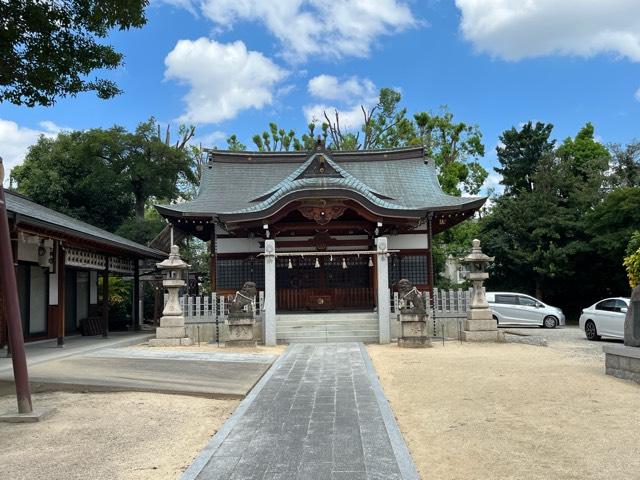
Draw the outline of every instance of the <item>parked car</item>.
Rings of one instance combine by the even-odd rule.
[[[606,337],[620,339],[624,339],[624,319],[630,303],[630,299],[623,297],[616,297],[601,300],[587,308],[583,309],[579,321],[579,326],[585,333],[587,340],[597,340],[602,337]]]
[[[494,317],[497,321],[499,325],[509,325],[513,324],[522,325],[536,325],[548,328],[554,328],[559,325],[565,325],[565,316],[561,309],[548,305],[541,301],[535,298],[524,294],[511,292],[487,292],[486,296]]]

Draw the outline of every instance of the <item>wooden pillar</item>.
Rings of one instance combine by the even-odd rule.
[[[433,305],[434,278],[433,265],[433,234],[432,227],[433,217],[433,213],[429,212],[427,216],[428,228],[428,241],[427,260],[428,288],[430,295],[430,301],[432,307]]]
[[[134,276],[133,295],[132,304],[133,302],[132,331],[138,331],[140,328],[140,283],[139,260],[135,258],[134,263]]]
[[[103,271],[102,306],[102,316],[103,330],[102,334],[103,338],[108,338],[109,306],[109,256],[105,254],[105,267]]]
[[[5,296],[0,293],[0,348],[8,347],[8,354],[10,354],[10,346],[8,343],[8,326],[7,317],[5,309]],[[18,232],[14,221],[9,224],[10,232],[10,239],[12,251],[12,256],[14,268],[14,272],[17,280],[18,252]]]
[[[65,327],[66,305],[66,298],[65,259],[65,251],[61,242],[57,242],[57,250],[56,254],[57,270],[58,292],[57,324],[57,345],[60,347],[64,346]]]
[[[212,226],[210,236],[210,247],[209,251],[210,255],[209,266],[210,282],[210,286],[211,292],[216,292],[217,288],[217,237],[216,235],[215,222]]]

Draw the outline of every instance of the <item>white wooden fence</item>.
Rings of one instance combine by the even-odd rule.
[[[182,308],[185,319],[185,323],[209,323],[222,322],[227,318],[229,306],[233,300],[234,295],[217,295],[215,292],[210,294],[194,296],[184,295],[180,297],[179,301]],[[264,292],[259,290],[256,300],[255,310],[257,318],[260,318],[264,301]],[[165,295],[165,305],[167,301],[167,295]]]
[[[429,291],[421,292],[427,308],[434,317],[445,318],[451,318],[466,317],[467,311],[469,307],[472,289],[467,290],[459,289],[453,290],[433,289],[433,308],[431,308],[431,296]],[[395,314],[399,313],[399,296],[398,292],[393,292],[391,299],[391,313]]]
[[[219,323],[227,318],[229,306],[233,299],[233,295],[219,295],[212,293],[208,295],[192,296],[183,295],[180,300],[186,323],[215,323],[217,318]],[[422,292],[425,303],[433,318],[447,319],[462,318],[466,317],[471,295],[471,289],[467,290],[452,290],[433,289],[433,306],[431,310],[431,297],[428,291]],[[392,315],[399,313],[399,292],[393,292],[391,296],[391,311]],[[264,291],[259,291],[256,300],[256,309],[257,317],[261,317],[264,300]],[[165,304],[167,299],[165,294]]]

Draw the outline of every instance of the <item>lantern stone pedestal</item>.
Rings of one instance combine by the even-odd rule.
[[[406,313],[400,313],[399,318],[401,325],[401,333],[398,339],[398,347],[405,348],[424,348],[432,346],[430,338],[427,334],[426,321],[426,314]]]
[[[258,344],[254,338],[253,330],[255,322],[253,313],[241,312],[236,313],[229,313],[227,320],[227,324],[229,329],[228,338],[225,343],[225,346],[230,347],[254,347]]]
[[[427,334],[426,321],[427,316],[426,309],[422,295],[408,279],[402,279],[398,281],[398,289],[400,305],[400,312],[398,320],[401,322],[401,331],[398,340],[398,346],[402,348],[420,348],[431,347],[431,341]]]
[[[179,290],[186,284],[182,277],[182,272],[190,267],[180,258],[178,246],[172,245],[169,258],[157,264],[157,267],[165,271],[165,278],[162,285],[168,290],[168,301],[163,311],[163,315],[160,320],[160,325],[156,330],[156,338],[149,340],[148,344],[155,347],[162,346],[185,346],[192,345],[193,341],[187,336],[185,326],[185,320],[183,314],[182,307],[179,302]]]
[[[489,276],[485,269],[488,263],[493,261],[493,258],[482,253],[479,240],[475,239],[472,243],[472,249],[470,254],[462,260],[468,266],[469,270],[467,277],[473,284],[472,298],[462,334],[462,341],[471,342],[496,342],[500,341],[500,333],[497,328],[497,322],[494,318],[487,301],[484,288],[483,283]]]
[[[640,383],[640,284],[632,292],[630,298],[630,305],[626,313],[624,327],[624,345],[609,345],[602,347],[605,354],[605,370],[606,374]]]

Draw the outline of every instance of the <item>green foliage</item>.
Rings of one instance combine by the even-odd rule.
[[[143,220],[131,217],[124,220],[115,233],[123,237],[144,245],[148,245],[163,229],[166,225],[166,221],[159,215],[156,209],[148,205],[145,209],[145,215]]]
[[[226,139],[227,145],[227,149],[230,151],[246,151],[247,148],[246,145],[239,141],[236,134],[232,134],[231,136]]]
[[[501,167],[494,170],[503,176],[501,183],[505,186],[505,195],[516,194],[522,190],[531,192],[533,188],[533,176],[537,169],[539,163],[542,158],[551,154],[554,150],[555,140],[550,140],[549,137],[553,128],[553,124],[546,124],[539,122],[534,125],[529,121],[518,130],[514,127],[504,132],[500,137],[501,144],[496,149],[497,157]]]
[[[602,187],[608,167],[608,152],[595,140],[592,124],[585,125],[574,139],[566,139],[555,151],[549,137],[551,129],[539,123],[535,128],[529,123],[519,132],[514,129],[505,132],[501,138],[504,144],[499,150],[503,167],[500,171],[505,175],[506,194],[499,198],[490,213],[481,222],[481,238],[487,251],[496,257],[490,285],[533,293],[542,298],[555,299],[566,302],[567,297],[582,301],[576,296],[579,288],[583,296],[596,295],[611,287],[611,277],[597,281],[598,272],[604,267],[594,254],[592,240],[587,231],[586,215],[599,205],[604,194]],[[526,139],[530,139],[533,145],[526,146]],[[578,279],[587,278],[589,282],[582,282]]]
[[[636,140],[623,147],[617,144],[610,145],[609,149],[612,159],[611,165],[612,169],[612,174],[609,179],[609,185],[614,188],[617,187],[640,187],[640,141]]]
[[[144,10],[148,4],[147,0],[56,1],[8,0],[0,3],[0,17],[2,24],[0,35],[0,56],[2,63],[0,70],[0,102],[8,101],[17,105],[37,106],[51,106],[57,98],[94,90],[100,99],[110,98],[121,92],[115,82],[102,78],[86,79],[93,70],[118,68],[122,63],[122,54],[115,51],[112,46],[98,43],[98,39],[106,37],[112,29],[123,30],[142,27],[146,22]]]
[[[635,230],[640,230],[640,187],[634,188],[620,188],[612,191],[592,210],[587,213],[585,220],[587,232],[597,255],[603,258],[621,274],[619,266],[621,260],[624,256],[627,242]]]
[[[82,132],[61,133],[54,139],[40,138],[37,144],[31,147],[23,164],[13,169],[11,175],[17,184],[18,191],[30,196],[36,202],[111,231],[117,229],[130,214],[133,206],[137,220],[144,221],[145,205],[150,198],[174,199],[180,194],[179,187],[181,181],[197,182],[194,160],[186,142],[195,134],[193,127],[180,127],[181,138],[172,146],[168,128],[165,138],[161,138],[159,126],[153,118],[140,124],[132,134],[122,127],[116,126],[109,129],[94,129]]]
[[[35,145],[31,146],[22,165],[15,167],[11,173],[12,178],[17,184],[18,191],[28,196],[35,202],[110,231],[114,231],[131,212],[133,205],[133,197],[124,178],[120,176],[119,171],[113,169],[110,163],[97,156],[95,145],[103,139],[94,131],[80,132],[61,133],[54,139],[40,137]]]
[[[136,217],[140,220],[144,220],[144,211],[147,200],[153,197],[171,199],[177,197],[179,193],[177,185],[180,177],[195,183],[196,177],[193,159],[186,148],[186,137],[191,138],[194,132],[194,127],[181,127],[182,140],[172,147],[168,134],[164,142],[160,136],[160,127],[152,116],[147,122],[143,122],[138,125],[134,133],[129,133],[121,127],[115,127],[104,132],[108,147],[101,149],[99,155],[111,164],[127,181],[130,189],[134,196]]]
[[[479,158],[484,156],[485,148],[482,142],[482,135],[478,126],[454,121],[453,114],[443,107],[440,114],[432,114],[428,112],[421,112],[414,115],[419,142],[425,147],[425,156],[434,159],[439,172],[439,182],[445,192],[454,195],[461,195],[460,187],[462,183],[466,192],[473,195],[478,193],[487,177],[488,173],[479,163]]]
[[[640,231],[636,231],[631,237],[627,246],[627,254],[624,259],[623,263],[625,267],[628,276],[629,284],[632,289],[640,284]]]
[[[335,111],[332,115],[324,111],[320,137],[330,149],[341,151],[365,149],[372,150],[404,147],[414,145],[424,145],[426,157],[434,159],[438,172],[440,184],[445,192],[454,195],[461,195],[463,190],[472,195],[478,194],[488,174],[478,160],[484,156],[485,148],[482,142],[482,135],[478,126],[455,121],[452,113],[444,107],[440,113],[419,112],[414,115],[413,120],[407,117],[407,109],[400,106],[402,94],[390,88],[382,88],[379,94],[378,103],[368,110],[362,105],[363,121],[360,132],[345,131],[341,125],[339,112]],[[286,132],[274,123],[269,123],[269,130],[253,136],[252,140],[259,151],[270,151],[309,150],[314,147],[316,140],[314,136],[316,126],[313,122],[308,125],[308,132],[298,138],[294,130]],[[230,149],[234,143],[227,140]]]

